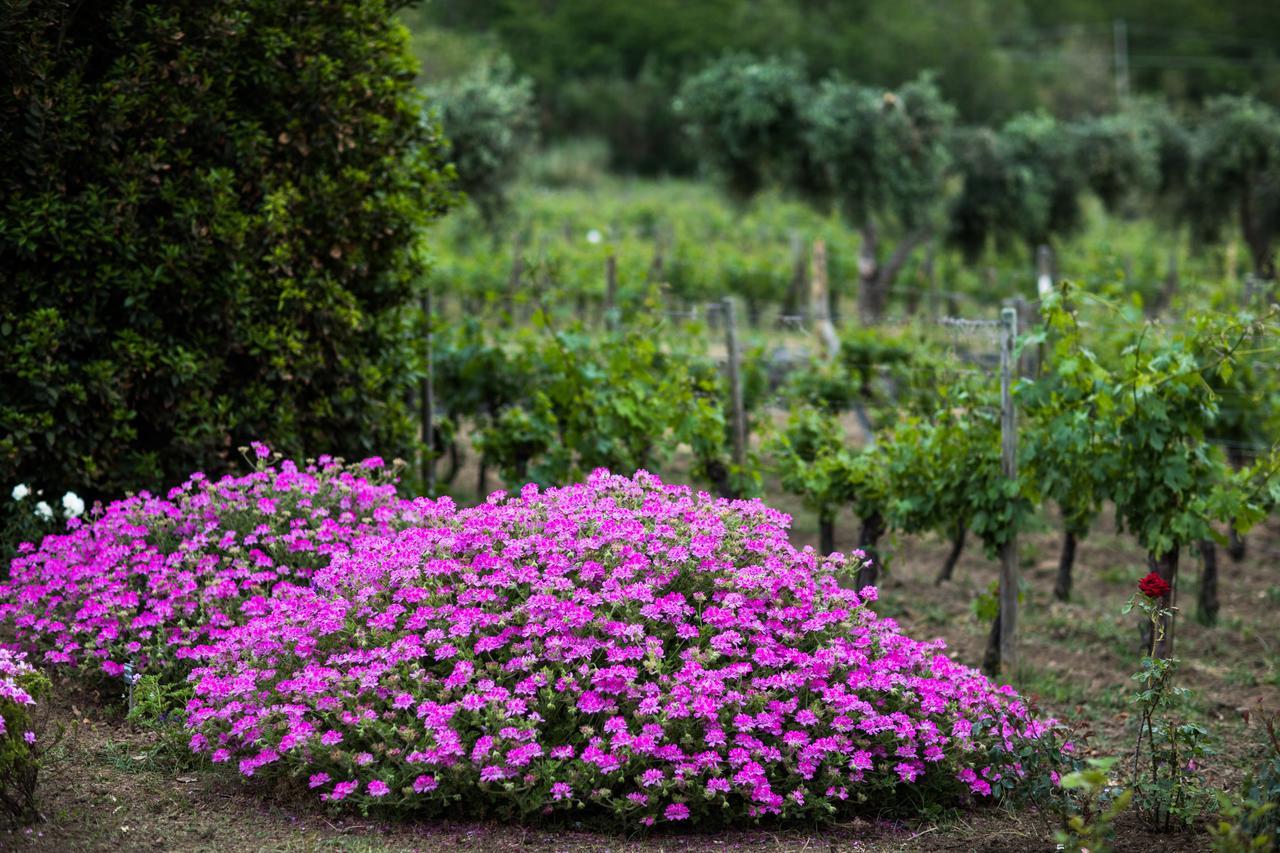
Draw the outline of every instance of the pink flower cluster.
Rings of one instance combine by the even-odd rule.
[[[21,683],[26,676],[34,674],[35,670],[26,660],[25,654],[0,647],[0,708],[6,703],[21,705],[34,705],[34,699]],[[7,723],[4,715],[0,713],[0,735],[7,735]]]
[[[755,501],[724,502],[639,472],[633,479],[597,472],[584,484],[541,492],[534,486],[461,511],[448,502],[416,501],[412,527],[359,536],[303,584],[244,601],[244,624],[195,633],[169,628],[198,663],[187,713],[192,747],[217,762],[235,761],[243,775],[301,777],[326,800],[396,808],[524,816],[580,809],[610,815],[628,825],[668,822],[721,822],[770,816],[821,820],[890,802],[908,785],[918,798],[944,800],[1009,791],[1026,775],[1023,757],[1048,747],[1050,722],[1036,720],[1014,692],[943,656],[941,644],[912,641],[866,606],[877,591],[842,589],[843,558],[795,550],[785,538],[789,518]]]
[[[117,677],[130,662],[136,671],[165,671],[182,678],[190,671],[190,648],[218,637],[253,614],[266,612],[266,601],[284,586],[306,585],[311,574],[363,537],[419,521],[411,503],[400,501],[377,459],[352,469],[324,456],[317,463],[301,468],[290,461],[214,482],[198,473],[162,498],[145,492],[111,504],[85,520],[70,518],[65,534],[47,536],[39,548],[25,543],[11,565],[9,582],[0,585],[0,615],[11,622],[21,643],[39,650],[46,664],[88,664]],[[256,456],[264,459],[267,448],[255,444]]]

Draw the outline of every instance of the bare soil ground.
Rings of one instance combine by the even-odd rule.
[[[328,812],[310,799],[246,786],[223,771],[190,762],[159,744],[156,735],[124,724],[120,707],[65,689],[56,716],[68,726],[68,737],[42,783],[47,823],[0,835],[0,849],[55,851],[160,850],[200,851],[423,850],[533,851],[800,850],[1017,851],[1052,850],[1056,819],[1050,814],[985,807],[937,822],[859,821],[822,830],[753,828],[713,834],[663,834],[629,839],[580,831],[444,821],[387,823]],[[1131,756],[1136,727],[1128,706],[1129,680],[1140,656],[1135,618],[1119,614],[1143,568],[1143,554],[1105,518],[1079,548],[1073,602],[1054,602],[1052,592],[1059,540],[1050,520],[1022,540],[1025,594],[1020,666],[1014,683],[1045,710],[1071,725],[1085,755]],[[1280,709],[1280,523],[1273,521],[1249,537],[1249,555],[1239,564],[1220,554],[1222,612],[1217,627],[1203,627],[1192,618],[1199,565],[1193,554],[1183,558],[1176,644],[1183,663],[1182,682],[1195,691],[1182,713],[1210,728],[1216,753],[1204,771],[1214,785],[1236,788],[1262,755],[1256,708]],[[971,614],[971,601],[994,580],[997,566],[974,545],[963,556],[951,584],[933,584],[949,544],[931,537],[885,542],[889,573],[882,586],[882,612],[897,618],[912,637],[945,637],[953,655],[972,666],[980,662],[988,628]],[[1203,850],[1209,841],[1201,828],[1157,836],[1130,815],[1120,823],[1119,850]],[[769,501],[795,515],[794,541],[799,545],[816,543],[816,521],[793,500],[773,490]],[[840,518],[837,547],[851,549],[858,525],[850,516]],[[464,469],[457,482],[475,484],[474,469]]]

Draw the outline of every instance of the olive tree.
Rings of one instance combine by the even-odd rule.
[[[975,263],[989,247],[1007,249],[1028,239],[1028,224],[1041,222],[1047,214],[1047,200],[1037,192],[1036,173],[1031,165],[1018,160],[1008,137],[997,130],[984,127],[958,128],[951,138],[952,172],[958,178],[959,187],[949,205],[947,242],[961,252],[967,262]]]
[[[1204,240],[1217,236],[1226,222],[1238,226],[1251,255],[1254,276],[1268,282],[1275,278],[1273,241],[1280,228],[1280,111],[1251,97],[1223,96],[1209,101],[1195,132],[1192,189],[1192,224],[1197,236]]]
[[[447,142],[447,150],[456,174],[457,184],[475,206],[492,232],[509,208],[508,189],[518,174],[521,159],[532,146],[536,135],[536,119],[532,81],[515,74],[508,59],[482,63],[463,76],[435,87],[431,90],[429,101],[437,111]]]
[[[1134,103],[1130,109],[1134,119],[1140,123],[1152,149],[1156,179],[1147,192],[1146,207],[1167,239],[1168,270],[1163,291],[1152,309],[1157,311],[1167,305],[1178,285],[1178,256],[1192,201],[1189,189],[1192,165],[1192,133],[1185,121],[1162,100],[1148,99]]]
[[[1084,120],[1073,127],[1078,163],[1086,185],[1102,202],[1108,211],[1130,213],[1155,190],[1160,180],[1155,142],[1145,123],[1132,113],[1116,113]]]
[[[1000,132],[1011,161],[1029,172],[1031,199],[1028,210],[1031,214],[1019,228],[1021,238],[1032,248],[1050,242],[1052,238],[1070,235],[1079,229],[1083,222],[1081,196],[1087,185],[1087,175],[1081,167],[1078,149],[1079,137],[1064,123],[1043,113],[1030,113],[1014,117],[1003,126]]]
[[[758,59],[742,55],[728,55],[685,80],[673,105],[683,123],[703,167],[723,183],[733,198],[745,202],[770,183],[784,183],[794,165],[801,140],[800,112],[808,98],[808,85],[803,71],[796,62],[776,58]]]
[[[914,250],[928,240],[938,226],[949,155],[946,144],[954,117],[954,108],[944,100],[930,77],[923,76],[893,91],[863,86],[835,75],[821,82],[803,107],[806,154],[816,173],[818,195],[828,197],[859,231],[862,240],[858,267],[863,314],[872,319],[882,316],[893,281]],[[881,258],[885,231],[897,230],[899,241],[888,258]]]

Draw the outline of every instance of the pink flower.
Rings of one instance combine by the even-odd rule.
[[[508,775],[504,768],[494,765],[483,767],[480,774],[481,781],[487,782],[498,781],[504,778]]]
[[[664,816],[667,820],[674,821],[679,821],[687,819],[690,814],[688,807],[682,803],[671,803],[664,811]]]
[[[377,798],[383,797],[390,792],[389,786],[381,780],[373,780],[367,784],[367,791],[370,796]]]
[[[434,790],[438,787],[438,783],[434,776],[426,775],[420,775],[413,781],[413,790],[417,793],[427,793]]]
[[[356,780],[351,780],[337,783],[331,793],[326,795],[329,800],[336,801],[341,800],[358,790],[360,783]]]

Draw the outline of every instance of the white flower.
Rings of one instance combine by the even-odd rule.
[[[14,501],[20,501],[30,494],[31,488],[25,484],[19,484],[13,488],[11,495]]]
[[[592,244],[598,244],[602,242],[603,236],[599,230],[593,228],[587,232],[586,237],[587,241]]]
[[[85,501],[73,492],[67,492],[62,498],[62,503],[65,513],[69,517],[79,517],[85,512]]]
[[[44,521],[51,521],[53,518],[53,511],[50,505],[44,501],[40,501],[35,506],[34,512],[37,517]]]

